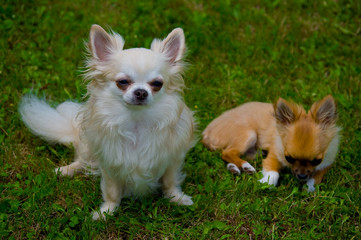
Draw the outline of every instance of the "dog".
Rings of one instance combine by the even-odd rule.
[[[68,101],[61,104],[55,109],[50,107],[46,102],[31,95],[24,96],[20,104],[19,109],[23,122],[35,134],[52,143],[58,143],[68,146],[74,146],[75,158],[72,164],[55,169],[62,175],[71,176],[83,170],[90,169],[101,174],[101,189],[104,202],[100,207],[100,211],[94,211],[92,215],[94,220],[106,218],[106,214],[112,214],[118,207],[122,198],[128,196],[141,197],[161,187],[166,198],[181,205],[193,205],[191,197],[183,193],[180,186],[185,176],[181,170],[187,153],[195,144],[195,122],[193,113],[186,105],[183,100],[184,81],[182,76],[185,66],[184,57],[186,49],[184,33],[181,28],[174,29],[164,40],[154,39],[150,49],[140,48],[123,49],[124,43],[122,36],[113,32],[109,34],[98,25],[92,25],[90,33],[88,48],[87,70],[84,75],[87,82],[87,101],[81,104]]]
[[[299,180],[307,184],[309,192],[313,192],[316,184],[320,184],[324,175],[335,160],[338,150],[340,129],[336,124],[337,119],[336,104],[333,97],[329,95],[312,105],[307,114],[302,106],[287,101],[281,98],[273,105],[268,103],[250,102],[228,111],[224,113],[209,124],[203,132],[202,142],[209,150],[222,150],[222,159],[227,163],[227,169],[234,173],[240,174],[240,170],[251,173],[256,172],[255,168],[244,159],[253,159],[259,147],[268,152],[267,156],[263,161],[263,177],[260,182],[276,186],[278,182],[281,168],[286,167],[290,168],[294,176]]]

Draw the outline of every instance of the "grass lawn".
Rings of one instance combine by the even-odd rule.
[[[361,185],[360,164],[361,148],[361,2],[337,0],[312,1],[298,0],[195,1],[191,0],[129,1],[40,1],[3,0],[0,7],[0,238],[7,239],[83,239],[334,239],[360,239]],[[252,175],[232,176],[226,169],[219,152],[210,152],[199,143],[187,156],[184,171],[188,174],[182,187],[185,192],[193,197],[195,204],[189,207],[178,206],[161,197],[161,193],[147,197],[141,201],[129,198],[123,200],[120,209],[106,222],[91,220],[90,212],[101,204],[99,178],[81,175],[70,178],[59,178],[52,172],[55,167],[71,163],[73,156],[72,150],[58,145],[50,145],[30,133],[19,119],[17,108],[22,95],[31,92],[55,105],[67,99],[81,101],[86,91],[81,74],[84,64],[84,43],[88,38],[90,27],[94,23],[111,28],[125,37],[125,47],[149,47],[152,38],[164,38],[176,26],[184,29],[189,50],[187,58],[190,65],[185,77],[186,84],[185,99],[189,107],[196,112],[200,133],[209,122],[226,110],[248,101],[274,102],[279,96],[299,102],[308,108],[312,103],[331,93],[338,103],[339,125],[343,128],[340,149],[336,162],[314,193],[307,193],[288,170],[281,175],[280,187],[270,189],[257,182],[261,177],[261,157],[251,163],[259,173]]]

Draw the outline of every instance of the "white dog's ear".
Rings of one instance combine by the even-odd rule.
[[[122,37],[120,35],[113,33],[113,35],[109,35],[103,28],[98,25],[94,24],[91,28],[90,33],[90,37],[89,46],[92,56],[96,59],[98,59],[102,61],[106,60],[111,53],[116,50],[122,50],[122,49],[124,45],[124,41]]]
[[[153,41],[151,45],[151,50],[163,53],[171,64],[175,63],[183,58],[186,49],[185,42],[185,38],[183,30],[180,28],[175,28],[163,41],[159,41],[158,39],[153,40]]]

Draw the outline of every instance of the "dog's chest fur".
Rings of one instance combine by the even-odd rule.
[[[184,155],[189,148],[189,136],[178,136],[183,132],[191,132],[193,127],[184,120],[188,117],[186,110],[175,119],[173,115],[180,111],[174,107],[160,113],[153,109],[148,109],[135,115],[131,112],[127,111],[112,115],[104,109],[92,115],[90,119],[83,124],[84,136],[87,142],[89,152],[98,162],[102,170],[107,172],[110,177],[122,183],[127,188],[125,192],[137,195],[143,195],[159,186],[159,182],[164,173],[166,168],[180,157]],[[172,122],[170,119],[177,120]],[[106,114],[106,117],[101,115]]]

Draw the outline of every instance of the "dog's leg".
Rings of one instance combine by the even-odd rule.
[[[55,173],[61,172],[61,175],[66,176],[72,177],[75,173],[81,171],[82,167],[82,163],[79,161],[75,161],[69,165],[61,167],[55,169]]]
[[[263,178],[259,180],[262,183],[269,183],[267,184],[272,185],[276,186],[278,182],[279,176],[279,172],[281,168],[281,165],[277,158],[276,154],[270,149],[268,154],[266,158],[263,161]]]
[[[68,165],[62,167],[56,168],[55,169],[55,173],[56,173],[60,172],[62,176],[66,176],[73,177],[74,174],[80,172],[84,169],[84,162],[82,158],[81,158],[79,154],[78,157],[75,158],[74,162]]]
[[[306,184],[307,184],[308,188],[308,192],[313,192],[315,189],[314,185],[320,184],[322,181],[323,177],[328,170],[329,170],[331,166],[330,166],[316,172],[313,177],[308,180]]]
[[[248,173],[253,173],[256,171],[254,167],[246,161],[240,158],[240,156],[241,152],[238,149],[230,148],[222,151],[222,159],[227,162],[228,162],[227,167],[228,170],[234,174],[240,174],[239,166],[241,169],[242,167],[242,170]]]
[[[166,169],[165,173],[162,178],[163,192],[165,196],[165,197],[170,199],[170,202],[175,202],[179,204],[180,205],[191,205],[194,203],[193,202],[190,196],[184,194],[181,190],[180,184],[181,184],[183,178],[181,172],[180,173],[181,165],[182,161],[178,161],[173,163]]]
[[[94,211],[92,215],[93,220],[98,220],[99,218],[106,219],[106,217],[105,213],[112,215],[119,205],[122,197],[122,188],[121,184],[114,179],[112,179],[103,169],[101,172],[102,172],[101,188],[104,202],[101,204],[100,209],[99,211]]]
[[[84,159],[90,158],[88,156],[88,150],[86,145],[82,143],[79,140],[72,143],[74,147],[75,153],[75,155],[74,162],[68,165],[57,168],[55,168],[55,173],[56,173],[60,172],[62,176],[67,176],[71,177],[76,173],[80,172],[84,169],[85,163],[83,159],[84,156]]]
[[[253,131],[248,131],[237,134],[237,138],[234,138],[229,146],[222,151],[222,159],[227,162],[227,169],[234,174],[239,174],[241,173],[239,169],[240,168],[245,172],[249,173],[253,173],[256,171],[254,167],[246,161],[240,158],[241,155],[248,155],[250,159],[253,158],[256,152],[257,134]]]

